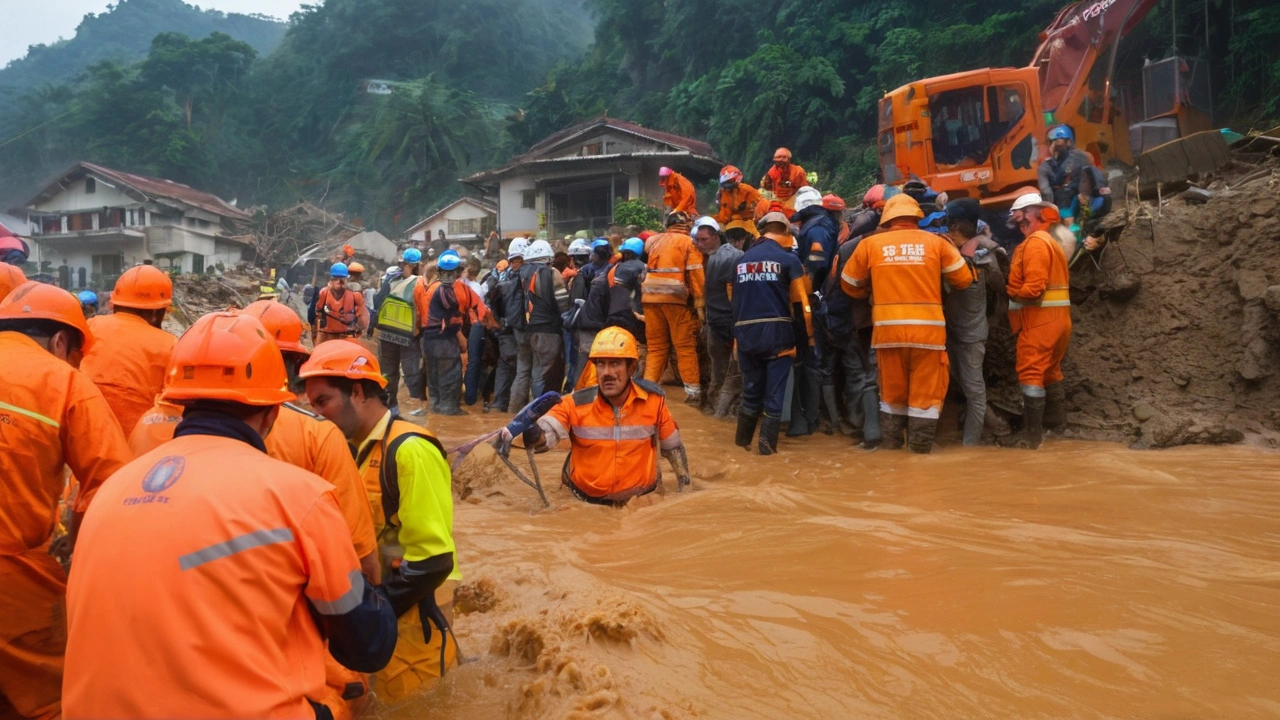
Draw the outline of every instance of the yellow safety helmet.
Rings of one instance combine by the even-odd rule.
[[[607,327],[599,332],[592,344],[589,355],[589,359],[593,360],[609,358],[639,360],[638,346],[633,335],[624,329],[617,327]]]

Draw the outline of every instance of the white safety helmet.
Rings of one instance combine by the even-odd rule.
[[[528,249],[528,240],[522,237],[517,237],[510,242],[508,249],[508,260],[519,257],[523,259]]]
[[[719,233],[721,229],[719,224],[715,218],[708,216],[703,216],[695,220],[692,226],[691,231],[692,234],[696,234],[700,227],[709,227],[713,230]]]
[[[569,246],[567,252],[570,256],[587,255],[591,254],[591,247],[587,240],[579,238],[572,241]]]
[[[554,253],[549,243],[545,240],[536,240],[529,244],[524,256],[525,260],[530,262],[537,261],[549,261],[553,259]]]
[[[1052,203],[1045,202],[1039,192],[1028,192],[1018,197],[1011,206],[1010,211],[1023,210],[1032,207],[1047,207],[1052,205]]]
[[[822,204],[822,194],[816,189],[807,185],[800,188],[795,194],[794,209],[798,212],[808,207]]]

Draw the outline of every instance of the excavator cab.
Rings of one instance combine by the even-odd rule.
[[[878,152],[885,183],[902,183],[912,174],[925,178],[931,187],[952,197],[978,197],[989,203],[1007,191],[1034,182],[1042,148],[1043,121],[1034,109],[1039,105],[1039,84],[1034,70],[1027,68],[977,70],[935,78],[907,85],[886,95],[880,102]]]

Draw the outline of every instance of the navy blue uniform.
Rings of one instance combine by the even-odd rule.
[[[796,255],[780,246],[778,240],[766,234],[737,263],[734,277],[732,302],[739,363],[743,376],[744,387],[741,407],[743,414],[757,414],[763,409],[766,417],[781,418],[787,380],[799,345],[808,345],[811,329],[804,267]]]

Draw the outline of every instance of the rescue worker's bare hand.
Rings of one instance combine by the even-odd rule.
[[[500,456],[505,457],[509,455],[514,438],[509,429],[505,427],[500,430],[497,438],[495,442],[495,448]]]
[[[1085,249],[1091,252],[1096,250],[1101,247],[1103,243],[1101,239],[1094,236],[1087,236],[1083,242]]]

